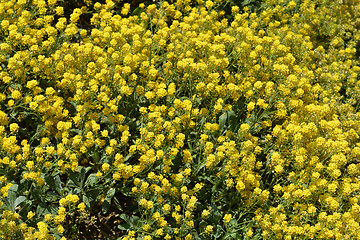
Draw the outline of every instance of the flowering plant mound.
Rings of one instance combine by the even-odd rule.
[[[0,0],[0,239],[145,239],[357,239],[360,234],[359,178],[360,174],[360,115],[359,111],[360,91],[359,66],[360,26],[358,1],[300,0],[265,0],[256,13],[244,5],[231,7],[231,14],[221,8],[232,1],[218,0],[187,0],[161,1],[134,6],[117,0],[107,0],[103,3],[86,1],[70,13],[62,0]]]

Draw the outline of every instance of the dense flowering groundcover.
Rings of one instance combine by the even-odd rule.
[[[230,1],[176,0],[142,4],[136,6],[111,0],[101,3],[88,1],[71,12],[56,0],[0,0],[0,239],[187,239],[358,239],[360,235],[359,177],[360,173],[360,116],[359,41],[360,17],[358,0],[265,0],[255,13],[248,8],[232,6],[229,13],[219,9]],[[88,18],[89,24],[80,23]]]

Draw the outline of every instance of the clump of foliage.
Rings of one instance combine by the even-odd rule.
[[[358,48],[359,44],[359,5],[354,1],[303,0],[291,1],[286,0],[244,1],[191,1],[187,0],[144,2],[135,6],[128,2],[106,0],[102,2],[80,1],[73,11],[67,12],[75,1],[39,0],[0,0],[0,238],[5,239],[167,239],[353,239],[360,235],[359,195],[360,115],[358,111],[360,92]]]

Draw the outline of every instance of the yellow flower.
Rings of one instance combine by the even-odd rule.
[[[280,192],[282,190],[282,186],[281,188],[280,184],[278,184],[274,186],[274,191],[276,192]]]
[[[161,236],[163,235],[163,229],[161,228],[156,230],[156,235]]]
[[[102,166],[102,170],[105,172],[108,172],[110,168],[110,165],[108,163],[104,163]]]
[[[205,233],[208,234],[212,233],[213,231],[213,226],[209,225],[207,225],[205,229]]]
[[[50,221],[52,217],[52,215],[50,214],[46,214],[45,217],[45,221]]]
[[[193,237],[190,233],[185,236],[185,240],[192,240],[193,238]]]
[[[61,234],[65,231],[64,227],[61,225],[60,224],[57,228],[58,232]]]
[[[244,185],[243,181],[239,180],[236,185],[236,189],[239,191],[241,191],[245,189],[245,183]]]
[[[13,101],[12,99],[8,101],[8,106],[11,107],[15,104],[14,101],[14,99]]]
[[[282,166],[280,165],[276,165],[274,169],[276,173],[282,173],[284,170]]]
[[[60,206],[65,206],[67,202],[68,201],[64,198],[61,198],[59,201]]]
[[[212,8],[214,4],[212,1],[208,0],[208,2],[207,0],[205,4],[208,9]]]
[[[22,97],[22,95],[20,91],[16,90],[14,91],[13,91],[11,95],[13,99],[18,100]]]
[[[231,221],[232,219],[232,215],[230,214],[225,214],[225,216],[223,218],[224,222],[227,223]]]
[[[34,162],[32,161],[27,161],[26,163],[26,167],[30,170],[34,169]]]
[[[101,134],[105,139],[108,135],[108,132],[109,131],[105,130],[101,132]]]
[[[252,229],[249,229],[246,233],[246,234],[248,237],[252,237],[253,236],[253,232]]]
[[[309,205],[308,212],[308,213],[312,214],[316,212],[317,208],[316,210],[316,207],[311,205],[310,207]]]
[[[84,211],[86,207],[85,203],[81,202],[82,203],[78,204],[78,207],[80,211]]]
[[[164,212],[166,213],[170,212],[171,208],[172,207],[168,204],[165,204],[163,207]]]
[[[65,201],[70,201],[71,203],[75,203],[79,201],[79,197],[76,195],[70,194],[68,195],[67,195],[65,199],[67,200]]]
[[[13,123],[11,124],[10,125],[10,131],[13,132],[13,133],[18,131],[19,129],[19,127],[17,123]]]
[[[15,166],[17,166],[16,161],[12,160],[11,162],[10,160],[9,167],[13,169],[17,167]]]
[[[64,10],[63,7],[56,7],[55,12],[56,10],[56,14],[60,16],[64,14]]]
[[[35,213],[31,211],[29,211],[27,215],[28,220],[29,219],[32,219],[35,215]]]
[[[290,197],[290,193],[289,192],[285,192],[283,195],[284,200],[285,199],[289,199]]]

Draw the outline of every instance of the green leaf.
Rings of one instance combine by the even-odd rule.
[[[90,191],[86,193],[86,197],[87,197],[90,203],[96,201],[97,197],[98,198],[100,191],[101,190],[96,189],[91,191]]]
[[[49,175],[45,177],[45,182],[53,189],[60,194],[62,188],[61,185],[61,180],[59,176],[60,175],[52,176]]]
[[[105,199],[107,199],[111,200],[113,197],[116,191],[115,192],[115,188],[110,188],[108,191],[106,196]]]
[[[92,187],[95,185],[97,177],[96,178],[96,173],[93,173],[89,175],[85,183],[85,186]]]
[[[14,205],[15,208],[21,204],[22,202],[26,200],[26,197],[24,196],[20,196],[16,198]]]
[[[58,212],[58,207],[53,205],[49,205],[51,206],[47,206],[47,211],[53,215],[57,214]]]
[[[129,154],[124,158],[124,162],[128,161],[130,158],[131,157],[134,155],[130,153],[131,154]]]
[[[109,209],[111,205],[111,201],[115,193],[115,189],[114,188],[110,188],[107,192],[107,194],[102,205],[102,210],[103,214],[106,214]]]
[[[77,134],[77,135],[81,135],[82,134],[82,130],[78,129],[75,129],[73,128],[69,130],[69,132],[73,132]]]
[[[25,200],[23,205],[20,210],[19,213],[20,216],[25,219],[27,215],[27,214],[30,210],[33,205],[31,200]]]
[[[86,206],[90,208],[91,204],[90,206],[90,202],[87,196],[84,195],[83,197],[83,201],[86,205]]]
[[[201,221],[199,224],[200,229],[201,228],[205,228],[208,224],[206,221],[202,220]]]
[[[136,225],[139,219],[139,217],[134,215],[133,214],[130,218],[130,224],[132,225]]]
[[[19,185],[15,184],[11,186],[8,191],[8,196],[9,197],[5,198],[5,203],[10,211],[15,212],[15,202],[17,198],[17,194],[18,186]]]
[[[93,157],[94,163],[98,163],[100,159],[99,153],[97,151],[95,152],[91,155],[92,159]]]
[[[105,214],[106,214],[110,207],[111,204],[106,198],[102,204],[102,213]]]
[[[228,116],[228,118],[230,118],[237,115],[235,113],[233,110],[231,110],[227,112]]]
[[[69,175],[69,180],[67,184],[68,186],[75,187],[81,187],[78,177],[78,175],[71,170],[69,169],[67,169],[68,177]]]
[[[217,239],[221,237],[222,233],[221,229],[222,231],[222,229],[221,225],[217,225],[216,227],[216,231],[213,235],[214,238]]]
[[[126,214],[124,213],[120,215],[120,218],[124,220],[124,221],[128,223],[130,221],[130,217]]]
[[[18,189],[18,185],[17,184],[13,184],[9,189],[10,190],[7,192],[11,193],[9,192],[14,192],[16,194]]]
[[[91,167],[82,167],[80,171],[80,181],[82,186],[84,186],[85,182],[86,175],[91,169]]]
[[[122,225],[118,225],[118,229],[125,231],[127,231],[129,229],[130,225],[126,223]]]
[[[229,236],[231,236],[231,239],[241,239],[241,237],[239,233],[233,233]]]
[[[138,7],[135,9],[134,10],[132,13],[133,16],[136,15],[140,16],[141,13],[145,11],[143,8]]]
[[[219,129],[222,131],[224,128],[227,118],[227,114],[225,113],[223,114],[219,117]]]
[[[254,1],[252,0],[243,0],[243,2],[241,4],[244,6],[248,5]]]
[[[43,214],[46,209],[46,204],[42,202],[43,203],[38,204],[36,211],[36,215],[39,216]]]
[[[46,194],[46,200],[49,202],[56,202],[58,201],[60,196],[61,196],[60,194],[53,191],[47,191]]]

